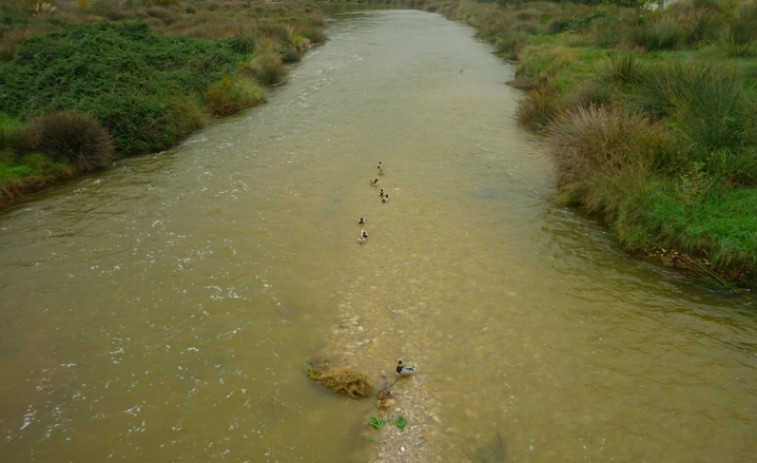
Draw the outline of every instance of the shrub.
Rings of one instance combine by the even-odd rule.
[[[746,112],[743,82],[738,73],[708,64],[691,66],[684,71],[676,71],[675,74],[683,78],[677,83],[668,82],[669,93],[668,98],[674,110],[673,117],[681,122],[680,126],[690,139],[708,150],[724,148],[736,148],[741,144],[748,122],[748,116]]]
[[[618,109],[609,109],[605,107],[593,107],[588,109],[578,108],[564,113],[550,124],[547,131],[549,135],[558,171],[558,187],[563,188],[579,185],[591,176],[599,173],[611,175],[620,171],[631,170],[647,176],[655,165],[666,162],[669,157],[669,134],[663,126],[652,122],[641,114]]]
[[[237,113],[242,110],[258,104],[265,100],[264,90],[253,82],[245,79],[231,79],[225,75],[220,81],[210,86],[206,94],[207,104],[212,114],[216,116],[224,116]]]
[[[631,30],[631,40],[638,45],[643,47],[648,50],[667,50],[674,49],[682,39],[682,35],[674,21],[662,19],[654,21],[642,23]]]
[[[88,172],[98,170],[111,164],[113,153],[113,143],[107,131],[90,115],[79,111],[61,111],[47,114],[32,120],[26,128],[32,135],[35,141],[35,150],[39,150],[55,161],[65,159],[79,172]]]
[[[19,133],[22,127],[21,122],[17,119],[10,116],[4,113],[0,112],[0,152],[10,152],[15,151],[18,146]]]
[[[749,23],[742,20],[738,20],[732,22],[723,34],[721,38],[721,45],[726,55],[733,57],[745,56],[749,54],[755,40],[754,23]]]
[[[631,54],[626,53],[612,58],[603,62],[598,65],[598,72],[606,82],[625,84],[639,83],[646,77],[648,70],[648,66],[644,65],[642,61]]]
[[[282,82],[286,77],[288,72],[280,57],[272,53],[266,53],[256,57],[244,66],[244,70],[249,76],[253,77],[264,86],[272,86]]]
[[[714,64],[697,64],[688,67],[677,62],[653,67],[640,87],[638,101],[641,108],[656,117],[670,117],[687,137],[694,143],[707,150],[739,147],[749,134],[754,110],[748,105],[742,79],[737,73]]]
[[[670,9],[671,14],[679,25],[682,35],[682,40],[685,44],[694,46],[716,40],[723,26],[723,21],[717,10],[716,6],[712,5],[707,5],[702,2],[684,1],[680,1],[673,4]]]
[[[578,85],[576,89],[564,98],[565,106],[566,109],[576,109],[580,107],[587,109],[591,107],[606,106],[610,106],[612,103],[614,92],[613,88],[600,80],[594,79],[585,81]]]
[[[528,91],[518,104],[517,115],[518,122],[533,129],[539,129],[547,126],[552,119],[557,115],[562,108],[560,101],[560,93],[553,79],[545,79],[535,83],[532,89]]]

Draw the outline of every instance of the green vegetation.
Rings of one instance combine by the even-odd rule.
[[[413,0],[381,0],[370,3],[426,9],[474,25],[480,38],[491,43],[499,56],[519,63],[515,78],[510,84],[526,91],[517,109],[519,123],[548,137],[557,164],[558,199],[598,219],[617,235],[619,242],[628,250],[683,269],[718,287],[757,288],[757,102],[757,3],[753,0],[680,0],[659,11],[656,3],[645,4],[638,1],[557,3],[539,1]]]
[[[324,22],[317,8],[304,0],[280,3],[216,1],[179,3],[173,0],[120,2],[113,0],[58,2],[6,1],[0,5],[0,181],[0,206],[8,203],[25,193],[76,174],[106,168],[114,158],[163,150],[174,145],[205,123],[207,116],[227,116],[266,101],[265,88],[284,82],[287,72],[285,64],[298,61],[313,43],[325,41]]]
[[[400,415],[395,419],[379,417],[375,415],[370,415],[370,425],[377,429],[383,429],[386,425],[391,423],[397,427],[400,431],[404,431],[405,427],[407,426],[407,422],[406,418],[402,415]]]
[[[379,430],[384,428],[389,421],[388,419],[383,418],[373,415],[371,415],[370,420],[370,425]]]

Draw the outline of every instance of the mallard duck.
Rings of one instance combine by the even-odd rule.
[[[385,196],[385,192],[383,188],[380,191],[380,197],[384,198],[383,197]]]
[[[366,222],[364,217],[360,217],[358,223],[361,224],[365,224]]]
[[[377,394],[378,404],[379,407],[386,407],[391,396],[391,385],[387,385],[380,389]]]
[[[361,230],[360,237],[359,235],[358,241],[359,243],[363,243],[367,242],[368,236],[367,232],[365,230]]]
[[[370,185],[373,186],[377,186],[378,180],[377,178],[373,180],[369,180]]]
[[[406,377],[411,375],[415,373],[415,367],[410,365],[404,365],[402,361],[403,360],[399,360],[397,365],[396,368],[397,373],[402,377]]]
[[[384,174],[384,173],[383,169],[379,169],[378,174],[379,176],[383,176]]]
[[[384,203],[389,201],[389,197],[388,194],[385,194],[382,198],[382,202],[384,202]]]
[[[381,161],[379,161],[377,167],[378,170],[381,170],[383,167],[383,165]]]

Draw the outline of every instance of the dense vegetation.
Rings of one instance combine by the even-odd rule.
[[[298,61],[311,44],[325,40],[323,18],[312,4],[297,1],[279,5],[262,2],[231,3],[173,2],[113,2],[109,0],[94,2],[60,0],[57,4],[22,1],[2,3],[0,21],[0,205],[61,178],[106,167],[116,157],[159,151],[174,145],[204,123],[206,117],[232,114],[265,101],[265,87],[281,83],[286,75],[285,63]]]
[[[524,125],[549,137],[556,162],[559,199],[599,220],[615,233],[625,249],[686,270],[716,286],[754,288],[757,284],[757,64],[757,5],[754,1],[681,0],[660,11],[656,2],[648,5],[636,1],[575,3],[429,0],[387,0],[368,3],[427,9],[473,25],[482,39],[492,43],[498,56],[519,63],[513,84],[527,91],[519,106],[518,119]]]

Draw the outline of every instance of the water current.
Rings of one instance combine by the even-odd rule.
[[[757,449],[757,310],[749,295],[708,292],[665,270],[625,255],[599,226],[554,203],[552,166],[540,140],[517,126],[514,116],[519,92],[505,85],[515,71],[474,38],[472,29],[427,12],[394,10],[343,14],[329,22],[329,40],[292,68],[288,84],[271,91],[268,104],[211,124],[171,151],[122,161],[107,171],[70,182],[18,204],[0,214],[0,460],[10,462],[124,461],[237,462],[445,462],[554,461],[754,462]],[[394,366],[399,358],[416,366],[416,376],[396,383],[389,408],[379,409],[374,398],[358,400],[335,395],[306,378],[305,365],[316,356],[366,374],[378,388],[395,380]],[[406,429],[370,427],[370,416],[407,419]],[[361,228],[368,232],[368,242],[357,243]],[[381,202],[382,187],[391,201]]]

